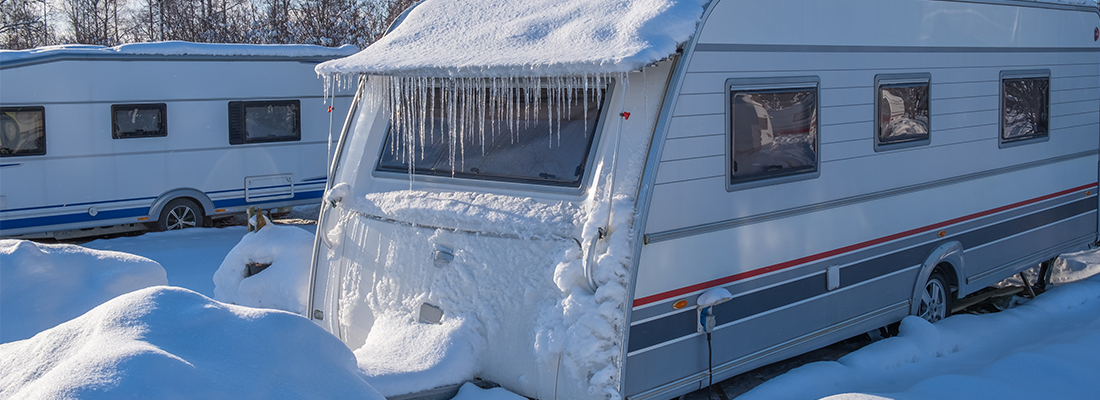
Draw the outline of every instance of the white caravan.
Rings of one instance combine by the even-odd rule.
[[[332,92],[326,102],[324,85],[312,70],[318,63],[355,53],[354,45],[337,48],[300,45],[241,45],[165,42],[124,45],[112,48],[97,46],[58,46],[29,50],[0,52],[0,129],[0,236],[68,238],[151,228],[163,230],[206,225],[211,219],[242,212],[250,206],[269,209],[319,202],[325,183],[331,121],[329,105],[344,114],[353,94]],[[343,117],[335,119],[337,130]]]
[[[318,72],[359,80],[359,90],[338,145],[317,236],[309,317],[348,343],[376,388],[386,396],[421,395],[472,379],[484,379],[531,398],[671,398],[740,373],[917,315],[933,321],[949,315],[951,302],[1057,255],[1096,243],[1100,115],[1100,17],[1095,6],[1000,0],[692,1],[646,0],[619,2],[555,1],[496,2],[427,0],[412,8],[386,37],[357,55],[319,65]]]

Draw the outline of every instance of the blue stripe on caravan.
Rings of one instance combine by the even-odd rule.
[[[147,215],[149,207],[142,207],[140,208],[134,208],[118,210],[101,211],[94,217],[85,212],[70,214],[31,218],[10,220],[0,220],[0,230],[17,229],[30,227],[56,225],[101,220],[136,217]]]
[[[121,202],[154,200],[157,197],[145,197],[141,198],[122,199],[102,201],[79,203],[44,206],[31,207],[15,209],[2,210],[1,212],[10,212],[34,210],[54,208],[71,207],[78,206],[93,205],[108,204]]]
[[[140,207],[127,209],[99,211],[95,217],[83,212],[69,214],[19,219],[5,220],[0,220],[0,230],[18,229],[32,227],[46,226],[123,218],[146,216],[149,211],[149,207]],[[264,202],[247,202],[242,198],[238,198],[215,201],[214,204],[216,208],[230,207],[238,205],[259,205],[279,201],[304,200],[320,198],[324,191],[320,190],[298,192],[292,199],[283,199]],[[82,204],[99,204],[116,202],[129,200],[117,200],[104,202],[88,203]]]

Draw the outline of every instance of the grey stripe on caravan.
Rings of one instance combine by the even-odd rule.
[[[829,296],[852,290],[885,279],[904,273],[910,272],[920,267],[920,265],[914,265],[910,267],[901,269],[855,284],[832,291],[824,290],[824,285],[821,285],[823,289],[814,291],[813,296],[772,309],[762,312],[744,316],[736,319],[725,318],[729,320],[716,324],[715,331],[730,328],[738,324],[759,318]],[[675,339],[634,350],[629,350],[628,356],[639,354],[679,342],[701,334],[702,333],[686,334]],[[688,314],[694,319],[696,312]],[[696,311],[693,307],[689,311]],[[735,299],[745,296],[736,296]]]
[[[257,101],[280,100],[315,99],[325,99],[329,97],[318,95],[313,95],[309,96],[287,96],[267,97],[259,96],[243,98],[238,97],[232,98],[205,98],[165,99],[161,98],[155,99],[135,99],[113,100],[91,101],[63,101],[51,102],[47,101],[39,102],[18,103],[4,104],[5,107],[10,106],[16,107],[23,106],[56,105],[102,104],[119,104],[142,103],[162,103],[224,101]],[[349,94],[347,95],[338,95],[334,98],[350,98],[353,96]]]
[[[840,330],[857,325],[870,320],[896,312],[909,307],[908,301],[896,303],[868,313],[843,321],[839,323],[775,345],[716,366],[712,369],[716,375],[732,369],[781,352]],[[631,399],[643,399],[656,398],[662,393],[668,390],[687,385],[706,378],[708,373],[706,370],[681,379],[629,397]]]
[[[861,259],[841,261],[841,291],[898,274],[898,265],[920,265],[931,250],[947,241],[960,241],[966,249],[978,248],[987,243],[995,243],[1027,231],[1060,223],[1085,215],[1096,212],[1097,196],[1093,195],[1083,199],[1067,202],[1064,196],[1050,201],[1063,203],[1052,207],[1047,202],[1038,209],[1029,209],[1027,213],[991,223],[985,222],[982,227],[963,231],[933,240],[921,239],[919,243],[911,243],[884,255],[866,255],[867,250],[861,250]],[[724,325],[731,321],[746,320],[757,315],[765,315],[802,302],[809,298],[829,293],[818,269],[812,274],[739,294],[731,300],[715,307],[719,325]],[[648,318],[645,323],[631,325],[631,339],[627,346],[629,353],[659,347],[664,343],[675,342],[678,338],[695,333],[694,313],[683,313],[659,319]],[[834,264],[838,259],[826,259],[809,265]],[[737,286],[736,282],[723,287]]]
[[[818,211],[850,205],[872,200],[915,192],[1008,173],[1079,158],[1095,156],[1095,151],[1080,152],[1022,164],[948,178],[929,182],[823,202],[747,217],[715,222],[660,232],[645,234],[643,238],[643,244],[649,244],[734,228]]]
[[[1035,47],[961,47],[939,46],[858,46],[836,45],[789,45],[700,43],[694,49],[698,52],[751,52],[814,53],[1033,53],[1100,52],[1100,48],[1074,47],[1055,48]]]
[[[952,231],[950,237],[941,239],[932,232],[912,236],[858,250],[852,253],[844,254],[815,261],[811,263],[753,277],[729,284],[744,288],[735,291],[747,293],[763,288],[769,288],[804,277],[807,268],[814,272],[823,265],[841,265],[846,271],[841,277],[843,286],[854,284],[882,273],[874,271],[883,268],[888,269],[892,266],[921,262],[933,246],[937,246],[940,242],[954,238],[964,241],[966,246],[978,246],[982,243],[981,239],[994,240],[1000,236],[988,236],[992,234],[999,234],[1005,227],[998,224],[1069,204],[1066,200],[1066,195],[1032,204],[962,223],[948,228]],[[669,309],[671,304],[678,299],[685,299],[689,301],[689,306],[693,306],[694,296],[704,290],[634,308],[632,315],[640,321],[649,321],[660,315],[672,314],[658,310]],[[989,230],[977,232],[992,226]]]
[[[184,149],[137,152],[110,153],[64,156],[42,156],[44,157],[32,156],[28,157],[26,161],[46,161],[72,159],[81,159],[128,156],[173,153],[171,154],[198,152],[215,151],[224,151],[227,149],[224,147],[212,147]],[[248,149],[263,148],[326,144],[328,141],[311,141],[307,142],[295,141],[288,141],[287,142],[257,143],[245,145],[233,145],[232,149],[236,149],[240,146],[247,146],[239,148],[243,150]],[[111,139],[114,140],[131,140],[129,139]]]

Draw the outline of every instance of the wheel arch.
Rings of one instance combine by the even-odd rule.
[[[929,253],[922,264],[913,288],[910,304],[910,315],[917,315],[920,304],[920,296],[931,274],[938,268],[942,271],[948,281],[948,285],[956,290],[948,290],[948,294],[957,300],[959,294],[963,292],[963,274],[965,270],[962,244],[957,241],[951,241],[940,245]]]
[[[171,201],[182,198],[193,200],[203,208],[204,217],[212,215],[214,211],[214,205],[208,196],[201,191],[195,189],[185,188],[180,189],[173,189],[162,194],[154,201],[150,207],[149,214],[150,221],[158,221],[162,210]]]

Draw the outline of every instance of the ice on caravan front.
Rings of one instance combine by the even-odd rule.
[[[995,1],[851,0],[843,6],[805,0],[765,2],[640,0],[620,2],[552,1],[495,2],[426,0],[407,10],[380,41],[353,56],[320,64],[317,73],[359,88],[339,140],[317,233],[309,316],[353,348],[373,387],[390,397],[444,393],[471,379],[484,379],[531,398],[671,398],[722,379],[916,315],[934,322],[949,315],[952,301],[1056,255],[1097,242],[1097,134],[1100,120],[1100,44],[1071,26],[1100,26],[1095,6]],[[1016,28],[1043,34],[1021,38]]]

